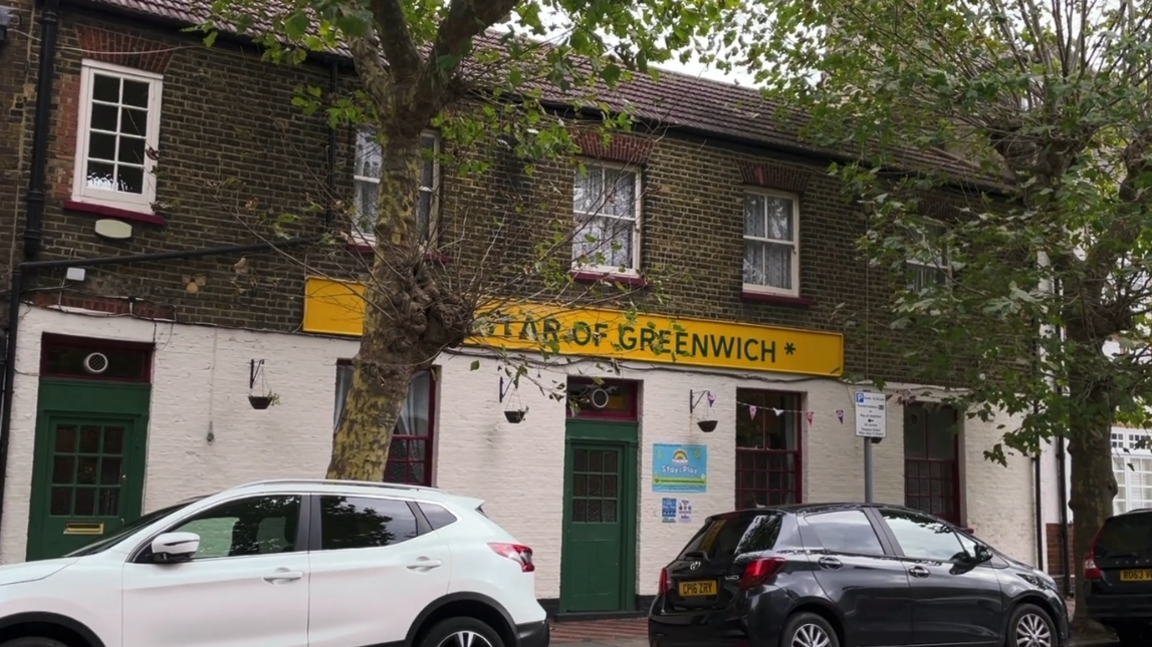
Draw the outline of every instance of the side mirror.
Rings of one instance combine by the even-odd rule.
[[[987,547],[977,544],[975,559],[977,563],[983,563],[991,560],[995,556]]]
[[[151,546],[153,563],[172,563],[190,561],[199,548],[200,538],[196,533],[186,532],[173,532],[159,535],[152,542]]]

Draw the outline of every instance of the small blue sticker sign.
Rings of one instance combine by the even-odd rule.
[[[663,497],[662,500],[662,509],[661,518],[663,523],[677,523],[678,501],[676,498]]]

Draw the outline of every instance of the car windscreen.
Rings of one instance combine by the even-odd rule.
[[[742,512],[716,516],[709,519],[704,526],[688,543],[681,552],[679,558],[685,559],[693,555],[703,555],[709,560],[726,560],[745,553],[765,551],[773,548],[779,536],[783,517],[780,513],[766,511],[764,512]]]
[[[77,557],[95,554],[101,552],[118,543],[131,534],[165,516],[173,513],[199,500],[197,497],[174,505],[159,509],[128,522],[111,534],[65,555],[63,557]]]
[[[1120,554],[1141,556],[1152,554],[1152,514],[1141,513],[1116,516],[1107,520],[1103,526],[1097,538],[1096,545],[1096,554],[1101,557],[1115,556]]]

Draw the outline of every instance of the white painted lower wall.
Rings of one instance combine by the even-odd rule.
[[[7,486],[0,540],[0,563],[24,560],[30,491],[41,334],[45,332],[156,343],[144,507],[148,510],[247,481],[275,477],[321,477],[327,464],[332,432],[336,362],[356,353],[357,340],[222,329],[26,307],[20,329]],[[652,443],[706,443],[709,448],[708,493],[690,495],[696,520],[734,507],[735,391],[741,387],[804,392],[814,419],[802,434],[804,501],[863,500],[863,443],[854,434],[852,386],[832,380],[768,374],[689,370],[679,367],[637,363],[624,366],[620,378],[642,380],[640,443],[638,594],[655,592],[659,571],[698,528],[698,524],[667,524],[661,522],[661,498],[669,495],[651,491]],[[480,370],[470,370],[473,355],[441,356],[436,436],[435,481],[443,489],[486,499],[485,511],[536,552],[538,597],[559,596],[564,452],[565,408],[533,388],[522,386],[518,396],[530,410],[523,424],[508,424],[498,401],[497,361],[483,359]],[[1034,562],[1033,490],[1029,460],[1013,456],[1007,468],[986,462],[981,454],[999,438],[998,424],[1012,424],[1006,416],[989,422],[963,421],[965,520],[980,536],[1016,558]],[[875,447],[875,494],[878,501],[904,503],[902,409],[892,397],[888,414],[888,439]],[[263,359],[270,388],[281,396],[280,405],[256,412],[247,403],[250,358]],[[690,420],[688,391],[710,390],[717,398],[712,414],[719,422],[716,432],[705,434]],[[544,382],[583,372],[609,377],[592,362],[573,359],[540,370]],[[842,423],[834,413],[838,408],[846,412]]]

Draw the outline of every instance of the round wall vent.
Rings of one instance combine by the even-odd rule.
[[[91,374],[100,374],[107,370],[109,363],[107,356],[98,352],[93,352],[85,357],[83,363],[84,369]]]

